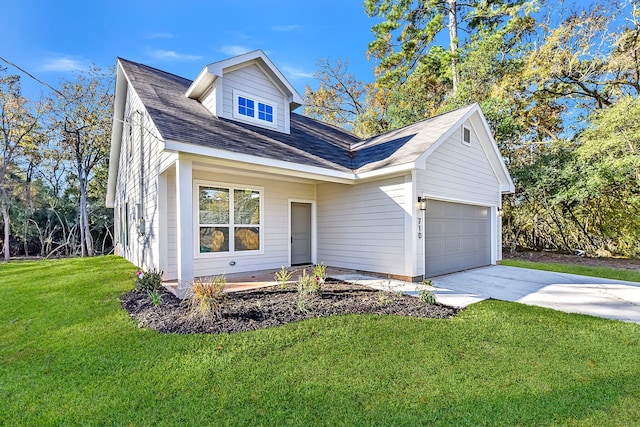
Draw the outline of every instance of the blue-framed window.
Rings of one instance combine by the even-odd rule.
[[[269,105],[261,103],[258,103],[258,119],[261,120],[273,123],[273,107]]]
[[[255,117],[255,106],[254,108],[255,103],[253,100],[240,96],[238,98],[238,113],[245,116],[251,117]],[[261,105],[263,104],[258,104]]]
[[[252,97],[248,94],[237,91],[234,91],[234,110],[233,114],[236,118],[249,120],[272,127],[276,127],[276,110],[274,105],[261,99]]]

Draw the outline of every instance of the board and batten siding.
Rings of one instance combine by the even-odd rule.
[[[405,232],[406,214],[413,206],[406,196],[408,187],[412,183],[407,183],[404,177],[396,177],[379,181],[352,185],[326,183],[317,185],[317,203],[318,261],[330,266],[347,268],[386,274],[405,275]]]
[[[116,245],[118,253],[143,270],[160,269],[160,244],[158,190],[158,177],[160,165],[160,134],[148,115],[141,101],[134,91],[128,88],[127,93],[122,138],[118,175],[116,183],[115,204]],[[126,248],[120,237],[120,231],[125,225],[121,220],[121,212],[128,217],[129,229],[127,230],[129,237]],[[145,221],[145,236],[138,236],[137,225],[140,219],[138,207],[141,203],[143,208],[141,213]],[[144,169],[143,184],[141,189],[141,169]],[[136,111],[143,111],[142,116]],[[128,207],[128,212],[123,211]]]
[[[261,244],[264,249],[263,253],[257,254],[246,253],[210,254],[201,255],[195,252],[194,267],[194,276],[218,275],[267,269],[276,269],[289,264],[289,204],[291,199],[300,200],[315,200],[315,184],[310,184],[269,179],[269,175],[259,176],[251,176],[237,175],[230,171],[222,168],[216,169],[200,169],[194,167],[193,174],[194,186],[198,182],[262,189],[263,207],[263,240]],[[169,209],[167,222],[169,226],[169,253],[170,279],[177,277],[177,257],[171,254],[177,254],[176,246],[177,242],[171,231],[176,225],[176,212]],[[175,178],[168,177],[168,188],[174,187],[174,193],[168,192],[168,197],[172,197],[175,202]],[[197,209],[197,198],[195,198],[193,209]],[[197,241],[197,235],[194,229],[194,241]],[[194,228],[199,227],[194,221]],[[235,265],[229,264],[235,261]]]
[[[234,89],[243,92],[249,96],[253,96],[266,101],[274,105],[276,109],[276,129],[281,132],[286,132],[285,125],[285,114],[289,114],[288,108],[285,111],[285,97],[266,75],[262,71],[257,65],[254,64],[224,73],[222,89],[223,111],[222,116],[229,119],[234,119],[233,114],[233,93]]]

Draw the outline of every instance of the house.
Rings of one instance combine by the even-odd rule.
[[[193,81],[138,63],[118,58],[114,116],[106,205],[114,208],[117,253],[144,269],[162,269],[165,280],[178,280],[180,296],[185,296],[193,277],[270,269],[312,262],[415,280],[498,262],[501,258],[501,196],[515,189],[486,121],[477,103],[363,141],[341,129],[294,113],[304,100],[265,54],[259,50],[207,65]]]

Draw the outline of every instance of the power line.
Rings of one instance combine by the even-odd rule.
[[[47,87],[61,96],[66,99],[66,97],[62,92],[36,77],[32,74],[27,71],[14,63],[1,56],[0,55],[0,59],[10,65],[19,70],[39,83]]]

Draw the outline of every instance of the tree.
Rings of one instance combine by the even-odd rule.
[[[10,173],[12,169],[17,167],[17,163],[29,144],[33,142],[32,138],[38,132],[39,114],[35,108],[26,98],[22,97],[19,77],[10,75],[0,78],[0,186],[1,196],[0,201],[4,227],[3,249],[5,261],[10,261],[10,243],[11,225],[9,207],[11,195]]]
[[[82,256],[93,256],[94,246],[88,209],[88,185],[97,169],[106,167],[110,138],[114,80],[112,71],[105,72],[95,66],[89,70],[77,75],[75,81],[63,81],[60,91],[51,101],[53,114],[53,120],[61,146],[67,157],[74,165],[75,177],[78,186],[80,243]]]
[[[367,137],[386,131],[388,126],[385,117],[385,98],[377,87],[372,83],[365,84],[348,71],[348,62],[343,62],[339,59],[333,64],[327,59],[318,60],[318,69],[313,75],[319,82],[319,88],[314,90],[309,86],[305,86],[305,114],[316,119],[344,128],[361,137]]]

